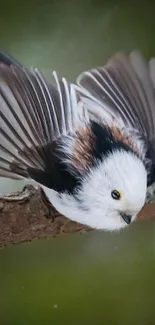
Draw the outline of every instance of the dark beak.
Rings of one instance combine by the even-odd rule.
[[[123,213],[122,212],[121,216],[125,222],[129,225],[131,223],[132,217],[133,216]]]

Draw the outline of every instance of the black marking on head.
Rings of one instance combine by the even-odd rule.
[[[92,121],[91,124],[92,131],[94,135],[94,148],[93,150],[94,164],[96,160],[100,160],[102,161],[108,154],[113,152],[116,150],[117,150],[124,149],[122,150],[133,152],[132,148],[126,144],[121,141],[119,141],[115,139],[110,131],[110,128],[107,127],[99,124],[94,121]]]
[[[66,191],[73,194],[76,186],[79,185],[80,181],[73,175],[71,173],[61,159],[58,154],[57,149],[57,144],[52,143],[54,144],[50,144],[43,147],[38,148],[39,153],[42,157],[45,165],[45,169],[44,170],[33,168],[28,167],[28,173],[32,179],[45,186],[61,193],[62,192]]]
[[[152,150],[151,146],[152,147],[150,143],[147,143],[147,147],[148,149],[146,155],[146,160],[150,161],[149,162],[149,165],[147,166],[146,164],[146,169],[148,170],[147,181],[147,185],[148,187],[152,185],[155,181],[155,165],[153,164],[152,157]]]

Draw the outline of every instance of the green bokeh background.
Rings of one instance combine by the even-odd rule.
[[[47,325],[85,325],[102,324],[119,325],[123,324],[148,325],[155,325],[155,225],[154,221],[137,223],[120,233],[110,234],[103,232],[92,232],[85,235],[65,235],[49,240],[42,240],[3,249],[0,253],[0,325],[25,325],[30,324]],[[103,64],[112,55],[119,50],[130,50],[137,48],[141,50],[147,58],[155,54],[155,4],[152,0],[145,3],[138,1],[87,1],[40,1],[28,0],[24,2],[10,0],[2,3],[0,13],[0,48],[10,53],[27,66],[38,66],[49,79],[52,70],[56,70],[73,82],[79,71]],[[17,189],[20,183],[0,181],[0,193],[4,190]]]

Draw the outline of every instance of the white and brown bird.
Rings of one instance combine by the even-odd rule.
[[[54,71],[55,84],[49,83],[37,69],[29,69],[25,68],[12,58],[0,52],[0,176],[15,179],[32,179],[39,183],[49,200],[60,213],[72,220],[89,226],[93,228],[109,230],[117,230],[134,221],[137,215],[145,203],[147,191],[147,187],[155,181],[155,59],[146,62],[139,52],[135,51],[129,54],[120,53],[111,58],[104,67],[81,73],[77,80],[77,85],[69,84],[64,78],[60,79]]]

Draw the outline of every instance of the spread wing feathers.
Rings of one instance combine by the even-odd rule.
[[[155,130],[155,93],[152,85],[152,81],[153,80],[155,88],[155,61],[154,64],[154,68],[152,68],[152,80],[151,81],[151,77],[149,65],[138,51],[133,51],[128,55],[121,53],[117,54],[109,60],[105,66],[97,69],[95,69],[81,73],[77,79],[77,84],[80,86],[83,99],[83,101],[92,115],[98,116],[98,119],[104,119],[108,121],[108,118],[114,119],[124,126],[135,130],[142,135],[150,139],[150,141],[154,138]]]
[[[32,168],[43,171],[47,169],[46,162],[48,158],[45,148],[63,137],[74,133],[77,127],[86,119],[86,115],[75,91],[67,82],[64,78],[59,80],[55,71],[53,74],[55,81],[55,85],[49,84],[43,77],[37,69],[26,69],[18,65],[10,64],[5,61],[0,64],[0,176],[12,178],[16,179],[29,177],[28,168]]]
[[[17,67],[23,68],[23,66],[16,60],[11,56],[1,51],[0,52],[0,62],[9,66],[14,65],[19,66]]]

